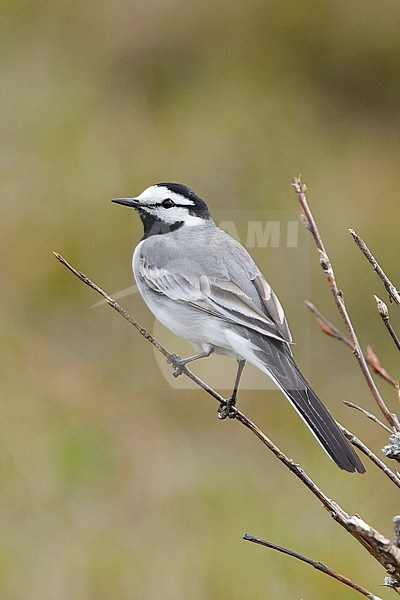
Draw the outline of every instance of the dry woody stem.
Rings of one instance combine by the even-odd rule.
[[[341,574],[319,561],[315,561],[296,552],[288,549],[276,544],[255,537],[245,532],[243,539],[268,548],[272,549],[297,559],[310,565],[319,571],[350,587],[371,600],[382,600],[370,592],[362,586],[355,583],[345,576]]]
[[[339,424],[338,424],[345,436],[350,442],[352,444],[365,454],[396,486],[400,488],[400,478],[390,469],[358,438],[355,435]]]
[[[379,425],[387,432],[390,434],[392,433],[392,430],[379,420],[376,416],[357,405],[351,402],[344,400],[342,401],[345,405],[362,413],[369,419]]]
[[[301,183],[300,178],[295,178],[293,184],[306,224],[307,229],[311,232],[320,255],[320,264],[325,273],[338,310],[349,334],[353,349],[353,352],[358,362],[373,396],[379,408],[389,424],[398,431],[400,431],[400,423],[396,415],[390,412],[385,403],[372,377],[363,354],[356,334],[346,308],[342,293],[338,287],[331,263],[313,216],[308,204],[306,195],[307,189],[306,185]]]
[[[353,345],[350,339],[345,335],[330,322],[310,301],[306,300],[305,303],[309,311],[315,315],[318,324],[323,333],[340,341],[352,350],[353,350]],[[392,377],[381,365],[375,353],[370,345],[367,348],[367,354],[363,356],[367,362],[376,374],[377,374],[397,389],[399,389],[399,381]]]
[[[400,307],[400,295],[396,288],[384,272],[361,237],[357,235],[357,233],[352,229],[348,229],[353,238],[355,242],[372,266],[374,270],[383,282],[391,300],[393,300]]]

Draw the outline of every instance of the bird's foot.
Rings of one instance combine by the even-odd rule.
[[[229,417],[231,419],[235,418],[236,412],[237,411],[233,410],[236,404],[236,397],[232,396],[223,403],[221,402],[217,412],[217,415],[219,419],[223,420]]]
[[[177,378],[178,377],[182,374],[184,370],[186,365],[187,360],[186,362],[181,356],[175,354],[171,354],[167,359],[167,364],[172,364],[173,368],[173,377]]]

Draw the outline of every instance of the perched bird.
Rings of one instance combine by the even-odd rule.
[[[229,416],[235,403],[241,374],[247,360],[270,377],[289,400],[327,453],[340,468],[350,472],[365,473],[365,468],[328,411],[321,402],[296,365],[290,346],[292,339],[281,304],[251,257],[241,244],[217,227],[205,202],[188,187],[178,183],[165,182],[152,185],[135,198],[117,198],[111,201],[133,208],[139,213],[144,229],[144,235],[134,251],[132,266],[137,286],[146,304],[159,321],[177,335],[191,343],[200,353],[185,359],[173,355],[174,376],[178,376],[187,363],[209,356],[214,352],[235,358],[238,362],[238,370],[232,396],[226,404],[221,404],[218,413],[221,419]]]

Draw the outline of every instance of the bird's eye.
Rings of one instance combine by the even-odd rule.
[[[174,204],[173,200],[168,198],[169,199],[165,199],[162,203],[162,206],[167,209],[171,208],[175,205]]]

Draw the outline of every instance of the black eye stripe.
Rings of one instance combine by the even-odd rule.
[[[170,199],[163,200],[163,202],[159,203],[148,204],[142,208],[155,209],[159,207],[170,208],[174,207],[185,208],[189,210],[193,208],[193,204],[180,204],[176,203]],[[168,200],[169,201],[167,206],[165,206],[165,204],[166,200]],[[169,202],[173,202],[170,205]]]
[[[156,207],[170,208],[174,207],[185,208],[189,210],[192,206],[193,205],[184,204],[180,204],[176,203],[170,199],[165,200],[159,204],[148,205],[151,207],[158,208]]]

